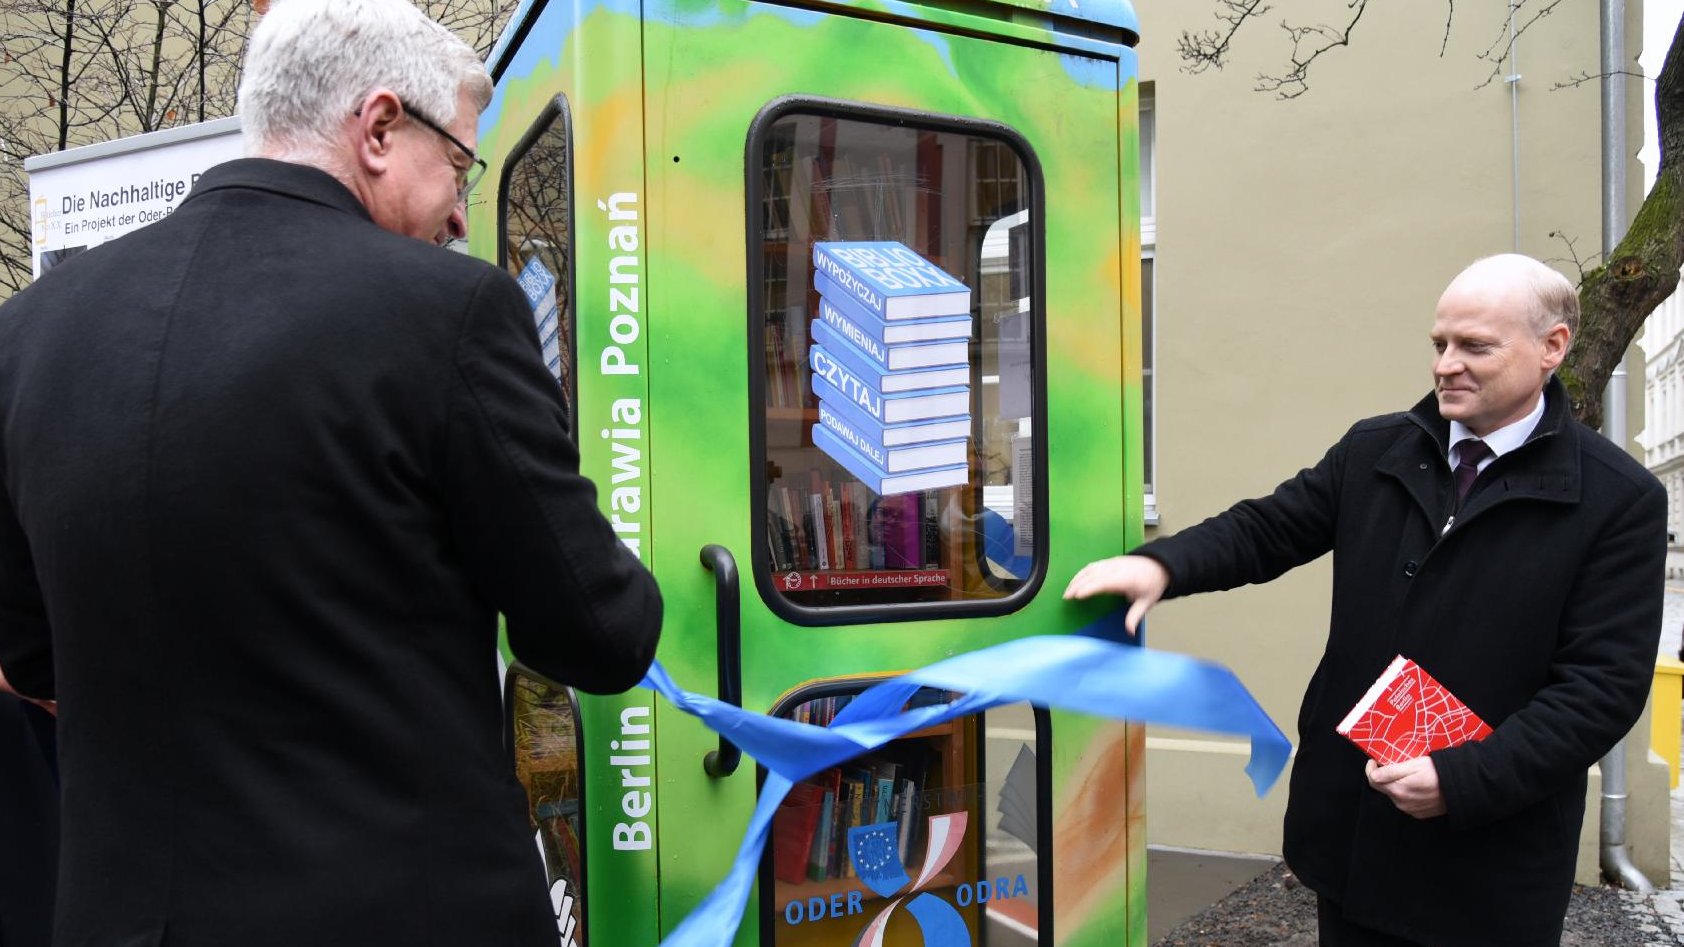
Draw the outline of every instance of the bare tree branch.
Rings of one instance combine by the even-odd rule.
[[[1654,78],[1641,73],[1625,70],[1615,70],[1610,72],[1600,72],[1596,74],[1591,74],[1586,71],[1582,71],[1576,76],[1564,81],[1559,81],[1552,84],[1549,91],[1557,91],[1575,87],[1610,76],[1623,76],[1642,80],[1648,82],[1655,82]]]
[[[1571,238],[1561,231],[1550,231],[1547,236],[1562,241],[1566,247],[1568,254],[1568,258],[1553,257],[1541,261],[1547,263],[1571,262],[1579,275],[1579,281],[1582,282],[1587,276],[1587,264],[1599,258],[1600,254],[1592,255],[1588,260],[1579,256],[1576,247],[1577,238]]]
[[[1219,0],[1225,12],[1216,12],[1215,18],[1229,25],[1226,32],[1215,30],[1195,32],[1185,30],[1177,40],[1178,52],[1184,63],[1182,70],[1190,74],[1198,74],[1209,68],[1223,68],[1228,50],[1234,36],[1248,19],[1269,12],[1271,7],[1263,5],[1262,0]]]
[[[191,120],[233,115],[247,32],[268,4],[255,0],[0,0],[0,33],[5,53],[0,59],[0,298],[26,285],[30,279],[32,230],[23,162],[29,156],[178,125]],[[484,55],[492,47],[519,0],[417,0],[417,6]]]
[[[1655,97],[1660,156],[1656,181],[1623,239],[1599,268],[1585,270],[1592,260],[1580,259],[1573,240],[1556,231],[1549,235],[1564,242],[1581,278],[1579,289],[1581,319],[1577,338],[1559,373],[1570,392],[1576,416],[1593,427],[1601,424],[1603,391],[1613,371],[1652,311],[1676,290],[1684,262],[1684,24],[1680,22],[1656,82]],[[1309,67],[1323,54],[1347,44],[1366,7],[1366,0],[1347,0],[1351,15],[1344,27],[1282,25],[1294,42],[1290,71],[1280,76],[1260,76],[1258,89],[1287,100],[1306,92]],[[1229,25],[1227,33],[1184,34],[1180,50],[1188,72],[1223,66],[1235,34],[1245,21],[1265,9],[1254,3],[1223,0],[1218,18]],[[1511,0],[1501,35],[1476,57],[1494,65],[1482,87],[1504,73],[1517,39],[1559,7],[1563,0]],[[1447,0],[1447,17],[1441,57],[1446,49],[1455,0]],[[1555,88],[1574,87],[1599,76],[1583,74]],[[1608,75],[1634,75],[1622,70]]]
[[[1305,26],[1293,26],[1285,22],[1280,25],[1293,41],[1293,50],[1290,60],[1291,69],[1283,75],[1277,76],[1258,74],[1256,91],[1274,93],[1279,100],[1296,98],[1308,90],[1307,80],[1309,69],[1320,56],[1336,48],[1348,46],[1353,30],[1366,11],[1368,0],[1349,0],[1346,7],[1353,12],[1343,28],[1325,25]],[[1323,41],[1308,52],[1304,52],[1306,41]]]
[[[1475,86],[1475,90],[1485,88],[1502,75],[1505,63],[1510,61],[1514,45],[1523,34],[1535,24],[1552,13],[1565,0],[1542,0],[1543,5],[1530,10],[1526,9],[1533,0],[1513,0],[1510,10],[1510,18],[1493,42],[1475,57],[1492,63],[1492,70],[1482,82]],[[1513,15],[1527,12],[1531,16],[1511,31]]]

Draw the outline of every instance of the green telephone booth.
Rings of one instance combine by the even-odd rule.
[[[764,712],[824,725],[869,683],[962,652],[1083,623],[1059,592],[1079,565],[1140,540],[1142,530],[1136,20],[1126,0],[773,3],[736,0],[528,1],[490,57],[498,92],[481,125],[480,149],[493,166],[470,207],[472,249],[522,280],[549,363],[569,402],[584,466],[621,538],[658,576],[668,607],[660,658],[680,684]],[[1145,944],[1145,847],[1141,728],[1016,704],[919,732],[796,785],[780,810],[737,945],[925,944],[921,926],[866,883],[845,833],[871,825],[917,889],[943,900],[974,946]],[[617,947],[657,944],[727,872],[764,775],[696,722],[642,689],[612,699],[573,694],[516,666],[509,678],[511,740],[550,877],[563,943]],[[847,287],[902,262],[952,289],[938,308],[903,310]],[[879,402],[842,381],[865,373]]]

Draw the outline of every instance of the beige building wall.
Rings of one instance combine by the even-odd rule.
[[[1480,54],[1505,34],[1505,4],[1457,4],[1448,42],[1443,4],[1370,4],[1348,47],[1316,62],[1307,94],[1287,102],[1253,91],[1258,73],[1283,71],[1292,47],[1278,22],[1343,23],[1343,0],[1288,3],[1247,26],[1225,71],[1183,73],[1175,42],[1184,31],[1218,29],[1213,2],[1141,2],[1140,75],[1149,85],[1155,121],[1155,496],[1159,522],[1147,538],[1187,527],[1243,498],[1261,495],[1318,457],[1360,417],[1406,409],[1430,389],[1429,328],[1441,289],[1476,257],[1515,249],[1551,261],[1577,282],[1563,232],[1587,261],[1601,250],[1599,92],[1596,82],[1552,92],[1552,85],[1599,69],[1598,5],[1592,0],[1569,0],[1518,38],[1519,81],[1511,87]],[[1331,572],[1325,558],[1267,585],[1164,603],[1149,618],[1148,643],[1221,661],[1234,668],[1293,741],[1299,700],[1324,646]],[[1149,840],[1158,845],[1278,855],[1287,780],[1259,802],[1242,773],[1245,748],[1233,742],[1153,727],[1148,736]],[[1635,861],[1653,880],[1667,879],[1667,792],[1643,745],[1634,741],[1629,831]],[[1630,155],[1641,143],[1637,86],[1631,86]],[[1590,881],[1594,877],[1597,807],[1593,798],[1587,813]],[[1639,53],[1641,4],[1631,2],[1629,52]],[[1631,432],[1641,431],[1641,395],[1634,393]],[[1632,158],[1633,211],[1643,173]]]

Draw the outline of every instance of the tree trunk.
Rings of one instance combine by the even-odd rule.
[[[62,151],[67,147],[69,126],[70,72],[74,41],[75,0],[68,0],[65,17],[65,30],[60,71],[59,117],[58,150]]]
[[[1649,315],[1675,291],[1684,262],[1684,24],[1681,20],[1657,80],[1656,105],[1660,157],[1657,178],[1628,231],[1603,266],[1587,274],[1580,285],[1581,327],[1560,374],[1572,398],[1575,413],[1586,425],[1601,427],[1606,384]]]
[[[151,65],[147,75],[147,87],[145,104],[140,117],[142,131],[152,131],[162,127],[164,123],[161,116],[157,115],[157,101],[162,61],[162,48],[168,22],[167,18],[168,8],[175,0],[153,0],[157,15],[156,23],[152,41]]]

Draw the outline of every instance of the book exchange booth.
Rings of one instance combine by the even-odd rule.
[[[824,726],[871,683],[951,656],[1023,637],[1071,631],[1097,613],[1060,600],[1061,583],[1082,564],[1140,541],[1142,531],[1136,19],[1126,0],[966,0],[962,2],[673,0],[526,1],[489,58],[498,91],[481,124],[480,149],[492,168],[469,204],[472,252],[505,267],[526,289],[545,356],[566,396],[584,467],[621,539],[657,574],[668,604],[660,661],[682,686],[767,714]],[[1102,945],[1145,944],[1144,740],[1140,726],[1014,704],[930,726],[795,784],[777,811],[736,945]],[[609,698],[572,693],[515,665],[508,671],[510,742],[550,879],[563,944],[626,947],[658,944],[729,871],[767,771],[647,689]],[[945,704],[951,693],[925,687],[908,704]]]

